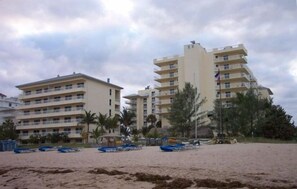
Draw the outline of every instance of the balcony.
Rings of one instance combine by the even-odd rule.
[[[178,60],[179,56],[177,54],[176,56],[166,57],[164,57],[160,59],[154,59],[154,64],[161,67],[162,66],[173,64],[177,64],[176,63]]]
[[[75,127],[77,126],[79,122],[77,121],[45,121],[47,122],[30,123],[23,123],[16,126],[16,130],[20,130],[37,129],[43,129],[58,128],[71,127]]]
[[[33,91],[29,93],[20,94],[19,99],[25,100],[23,99],[28,99],[41,97],[57,95],[70,93],[85,92],[85,90],[84,86],[79,86],[81,87],[66,87],[56,88],[58,89],[52,88],[47,90],[39,91]]]
[[[228,72],[244,72],[248,73],[248,69],[249,70],[246,65],[242,64],[230,64],[232,65],[226,64],[228,65],[221,65],[217,67],[216,66],[215,72],[216,74],[219,69],[221,73]]]
[[[164,82],[176,79],[178,78],[178,73],[177,72],[170,74],[166,74],[156,77],[154,77],[155,81],[159,82],[161,82],[159,83]]]
[[[18,120],[27,119],[32,119],[48,117],[58,117],[65,116],[76,115],[80,115],[84,113],[83,109],[79,109],[73,108],[71,110],[65,111],[47,110],[46,112],[42,111],[39,113],[34,112],[19,114],[16,119]]]
[[[160,85],[156,85],[154,86],[156,90],[157,89],[163,89],[161,90],[172,88],[177,88],[178,86],[178,82],[177,81],[173,83],[163,83]]]
[[[158,98],[166,97],[170,98],[168,97],[174,97],[177,92],[177,90],[173,90],[175,91],[161,92],[159,93]]]
[[[69,134],[68,132],[68,137],[71,138],[82,138],[81,134],[79,133],[74,132],[70,132]],[[25,140],[30,138],[30,134],[31,135],[35,133],[29,134],[21,134],[23,133],[19,134],[19,139]],[[48,134],[53,134],[53,132],[48,132],[44,133],[40,132],[42,133],[37,133],[35,134],[40,134],[42,136],[46,136]]]
[[[218,55],[235,54],[242,54],[246,56],[247,56],[247,51],[243,44],[238,44],[240,45],[228,46],[221,48],[217,48],[213,49],[213,53],[214,55]]]
[[[19,106],[18,109],[19,110],[27,109],[38,108],[46,107],[51,106],[56,106],[69,104],[80,103],[85,103],[85,101],[83,97],[78,97],[74,98],[73,96],[73,98],[65,100],[57,99],[50,99],[45,101],[41,101],[26,103],[22,106]]]
[[[220,79],[222,82],[229,81],[233,81],[237,80],[244,81],[248,81],[246,82],[250,81],[250,76],[248,74],[242,73],[233,73],[235,74],[223,75],[225,74],[221,75]]]
[[[224,63],[247,63],[247,58],[243,55],[225,55],[227,56],[222,56],[214,58],[214,62],[217,64],[222,63],[226,64]]]
[[[178,65],[174,64],[176,65],[170,65],[162,66],[161,69],[154,69],[154,72],[160,75],[163,74],[171,72],[176,72],[178,68]]]
[[[250,86],[249,83],[245,83],[244,82],[240,83],[230,83],[230,85],[226,85],[221,83],[221,90],[225,90],[240,91],[249,89]],[[216,88],[216,90],[219,90],[220,89],[219,85],[217,85]]]
[[[172,104],[171,100],[160,100],[158,104],[156,105],[160,107],[163,106],[161,107],[166,106],[170,106]]]

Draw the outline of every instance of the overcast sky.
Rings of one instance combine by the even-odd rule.
[[[14,86],[26,83],[51,78],[60,75],[68,75],[74,72],[87,74],[102,80],[111,79],[111,83],[124,87],[123,95],[134,93],[148,85],[154,86],[154,71],[153,59],[167,56],[183,54],[183,46],[193,39],[207,49],[244,43],[248,51],[248,65],[258,80],[259,84],[269,88],[273,91],[274,103],[282,106],[296,121],[297,113],[297,11],[296,0],[174,0],[107,0],[103,1],[95,0],[0,0],[0,92],[9,96],[16,96],[21,92]]]

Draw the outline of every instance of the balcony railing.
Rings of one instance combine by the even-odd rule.
[[[174,72],[176,73],[170,74],[165,74],[160,76],[156,76],[153,78],[157,81],[161,81],[163,80],[172,79],[178,77],[178,73]]]
[[[243,55],[231,55],[227,56],[223,56],[215,58],[214,57],[214,62],[216,63],[223,62],[234,61],[238,61],[240,60],[244,62],[245,63],[247,63],[247,60],[245,56]]]
[[[85,97],[72,97],[71,99],[65,100],[66,99],[62,100],[61,98],[57,99],[50,99],[42,101],[39,101],[27,102],[23,105],[25,106],[19,106],[18,109],[27,109],[30,105],[30,108],[41,107],[43,107],[49,105],[51,103],[52,103],[51,105],[57,104],[55,105],[62,104],[67,104],[77,102],[83,102],[84,98]]]
[[[82,91],[86,90],[84,88],[84,84],[83,86],[71,87],[65,87],[55,88],[51,88],[47,90],[37,91],[25,92],[19,96],[19,98],[23,98],[30,97],[30,98],[40,96],[45,96],[46,93],[46,96],[50,95],[52,93],[64,93],[70,91],[68,92],[77,91]]]

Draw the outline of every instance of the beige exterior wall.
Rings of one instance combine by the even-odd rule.
[[[154,70],[158,76],[154,79],[158,84],[159,96],[158,113],[162,122],[162,126],[171,126],[166,118],[173,97],[177,89],[182,90],[184,87],[186,82],[188,82],[198,89],[198,93],[200,93],[200,99],[206,98],[206,103],[201,107],[200,111],[206,112],[210,114],[214,107],[214,102],[217,98],[222,100],[222,103],[226,108],[229,104],[231,99],[239,92],[246,92],[250,87],[254,88],[258,87],[257,81],[250,69],[246,66],[247,62],[247,51],[242,43],[236,46],[228,46],[221,48],[216,48],[209,52],[198,43],[184,45],[184,56],[165,57],[160,59],[154,59],[154,63],[158,68]],[[220,69],[220,81],[216,81],[214,76]],[[177,85],[170,85],[171,80],[177,81]],[[210,123],[210,119],[206,118],[206,123]],[[267,95],[263,90],[263,96]],[[177,65],[171,68],[170,65]],[[172,73],[170,77],[169,73]]]
[[[20,133],[20,139],[22,140],[29,139],[30,135],[35,134],[45,135],[49,133],[58,132],[67,132],[69,137],[73,141],[81,141],[82,139],[80,134],[84,126],[78,124],[83,116],[85,110],[90,111],[97,114],[100,113],[114,116],[115,114],[119,114],[120,100],[120,93],[121,87],[81,74],[72,74],[74,75],[62,76],[42,81],[17,86],[23,93],[20,98],[24,105],[18,107],[20,113],[16,118],[19,122],[17,129]],[[92,125],[89,129],[91,130],[96,126]]]
[[[156,112],[157,107],[156,106],[158,102],[156,97],[157,95],[157,90],[155,89],[146,88],[145,90],[139,90],[137,94],[129,95],[123,97],[129,100],[125,103],[130,106],[129,107],[130,110],[135,112],[136,116],[136,124],[132,125],[138,129],[140,129],[144,126],[148,126],[146,120],[147,116],[154,113],[159,121],[158,116]]]

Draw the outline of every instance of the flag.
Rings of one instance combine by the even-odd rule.
[[[217,70],[219,71],[215,74],[215,78],[218,80],[220,80],[220,70]]]

